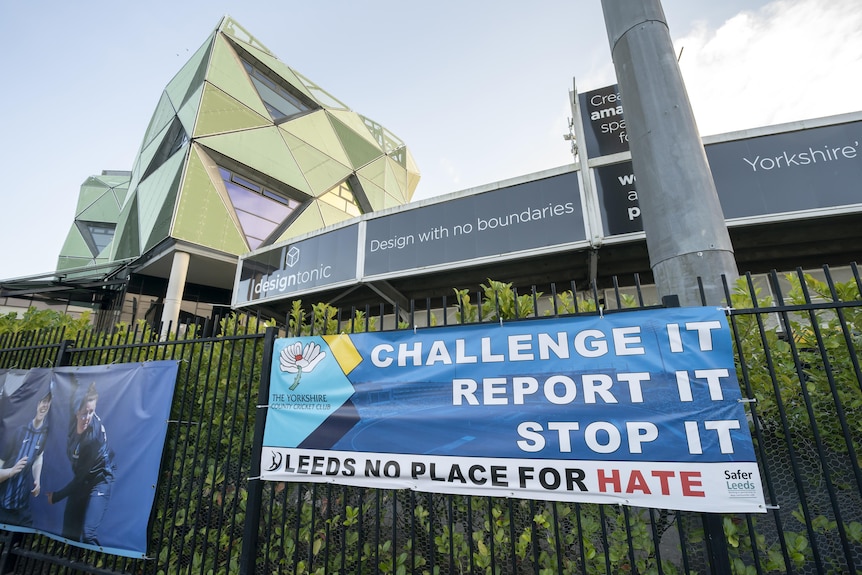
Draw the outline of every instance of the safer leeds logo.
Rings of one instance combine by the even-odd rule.
[[[740,469],[726,470],[724,472],[724,478],[729,496],[735,498],[752,498],[757,496],[757,487],[758,483],[753,476],[754,472]]]

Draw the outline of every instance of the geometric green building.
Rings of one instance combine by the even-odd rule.
[[[114,259],[140,255],[170,237],[236,255],[368,212],[409,202],[418,181],[418,173],[404,144],[377,123],[361,116],[283,63],[232,20],[227,17],[166,87],[148,128],[133,169],[130,191],[122,210],[113,251]]]
[[[162,319],[175,322],[186,282],[230,289],[238,255],[368,213],[409,202],[419,181],[418,168],[404,143],[380,124],[353,111],[323,89],[276,58],[274,54],[230,18],[225,16],[211,35],[164,89],[125,183],[109,173],[88,179],[82,188],[75,223],[61,254],[58,268],[134,260],[132,272],[169,280]]]
[[[112,240],[120,212],[129,188],[131,172],[125,171],[104,171],[99,175],[89,177],[81,186],[73,223],[62,248],[57,265],[58,271],[87,266],[96,266],[110,262]]]

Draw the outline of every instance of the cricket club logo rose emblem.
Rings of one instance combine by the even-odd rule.
[[[292,373],[296,374],[293,383],[289,388],[292,392],[300,383],[303,373],[310,373],[327,355],[316,342],[308,342],[304,348],[300,342],[295,342],[282,349],[279,359],[280,367],[282,372]]]

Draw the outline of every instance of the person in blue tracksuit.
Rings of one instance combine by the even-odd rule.
[[[33,523],[31,508],[31,499],[41,493],[41,479],[43,463],[43,454],[48,434],[47,416],[52,403],[52,394],[50,386],[46,395],[41,398],[37,404],[34,418],[17,429],[9,442],[5,445],[0,453],[0,523],[4,523],[26,527],[32,527]]]
[[[70,428],[67,440],[67,454],[72,465],[73,478],[61,489],[47,495],[49,502],[55,504],[67,498],[64,514],[62,535],[68,539],[99,546],[97,532],[108,506],[115,473],[113,454],[108,444],[106,431],[99,416],[95,413],[98,395],[94,382],[87,388],[79,387],[73,398],[74,419],[70,423]]]

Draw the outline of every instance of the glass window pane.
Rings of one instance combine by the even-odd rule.
[[[253,238],[250,236],[246,236],[247,241],[251,250],[255,250],[256,249],[263,243],[263,240],[258,238]]]
[[[260,83],[258,79],[252,79],[260,97],[267,106],[274,120],[293,115],[299,111],[292,107],[289,102],[285,101],[281,98],[272,90],[268,87]]]
[[[239,176],[224,168],[219,168],[230,200],[250,247],[254,249],[260,246],[275,230],[282,222],[286,221],[294,210],[301,205],[298,201],[283,196],[265,188],[249,179]]]
[[[236,211],[244,232],[248,238],[266,238],[276,228],[277,224],[249,213],[238,210]]]
[[[309,106],[305,104],[301,98],[294,94],[286,87],[282,85],[249,62],[243,60],[243,65],[248,73],[251,80],[261,99],[267,108],[274,121],[279,121],[309,110]]]
[[[273,91],[277,91],[277,85],[269,78],[258,70],[254,70],[253,77],[258,81],[264,84],[265,86]]]
[[[102,252],[106,248],[113,238],[114,234],[114,227],[112,226],[93,224],[87,224],[87,228],[94,243],[96,248],[96,253],[92,254],[95,256]]]
[[[233,174],[231,180],[239,184],[257,192],[261,192],[261,186],[258,185],[240,176]]]
[[[291,211],[287,206],[273,202],[262,196],[233,184],[233,187],[228,187],[228,192],[235,209],[245,211],[265,218],[271,221],[280,222],[287,218]]]
[[[289,207],[291,211],[299,206],[299,202],[281,195],[268,189],[263,189],[263,195],[273,200],[283,204]]]

